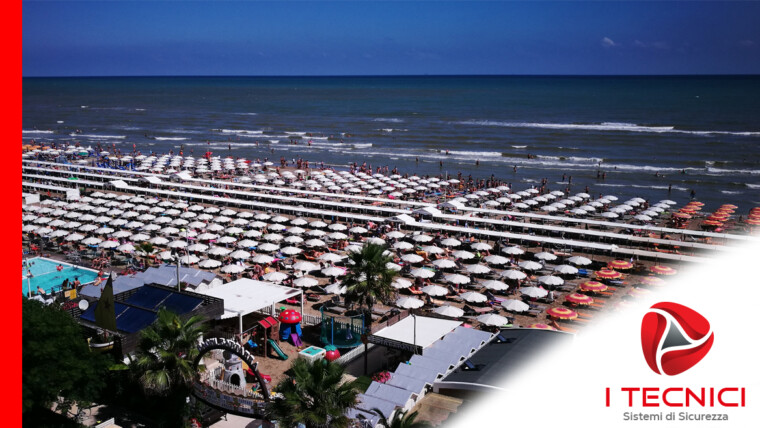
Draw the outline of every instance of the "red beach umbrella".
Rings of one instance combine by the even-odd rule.
[[[278,320],[283,323],[288,324],[292,324],[301,323],[302,317],[300,313],[292,309],[287,309],[279,314]]]
[[[557,329],[549,325],[542,323],[535,323],[530,325],[529,324],[528,328],[538,329],[551,330],[555,330]]]
[[[578,293],[573,293],[566,296],[566,301],[575,304],[583,305],[587,305],[593,303],[594,299],[590,296]]]
[[[720,207],[723,208],[728,208],[734,210],[738,208],[738,206],[737,205],[729,204],[724,204]]]
[[[624,260],[612,260],[614,261],[610,261],[607,265],[608,268],[616,270],[626,270],[630,269],[634,266],[631,262]]]
[[[622,277],[623,276],[621,273],[614,270],[608,269],[602,269],[596,272],[596,277],[604,279],[618,279]]]
[[[578,313],[568,308],[558,307],[548,308],[546,312],[550,317],[561,319],[574,319],[578,317]]]
[[[661,275],[673,275],[677,273],[677,270],[667,266],[657,265],[650,267],[650,271],[656,274]]]
[[[640,285],[655,286],[662,286],[666,284],[666,281],[661,278],[653,276],[649,276],[642,278],[640,282],[642,284]]]
[[[692,218],[691,215],[684,212],[676,212],[672,214],[672,217],[680,219],[690,219]]]
[[[587,281],[580,284],[580,288],[584,291],[597,292],[604,291],[608,289],[607,285],[597,281]]]
[[[745,220],[745,224],[746,223],[750,225],[756,226],[760,225],[760,219],[756,218],[749,218]]]

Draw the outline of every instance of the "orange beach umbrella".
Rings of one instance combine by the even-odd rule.
[[[574,319],[578,317],[578,313],[568,308],[558,307],[548,308],[546,312],[550,317],[561,319]]]
[[[596,281],[587,281],[580,284],[581,290],[595,292],[604,291],[608,289],[608,287],[606,284]]]
[[[608,268],[616,270],[626,270],[630,269],[634,266],[631,262],[624,260],[612,260],[614,261],[610,261],[607,265]]]
[[[631,289],[628,293],[630,296],[635,297],[640,297],[645,296],[651,293],[650,290],[645,289],[636,287]]]
[[[566,296],[566,301],[575,304],[583,305],[587,305],[593,303],[594,299],[590,296],[583,294],[577,293],[573,293]]]
[[[640,282],[642,284],[640,285],[655,286],[662,286],[666,284],[666,281],[659,277],[653,276],[649,276],[642,278]]]
[[[557,329],[549,325],[542,323],[535,323],[528,326],[529,328],[538,329],[551,330],[555,330]]]
[[[670,267],[661,265],[655,265],[650,268],[650,271],[656,274],[661,275],[673,275],[677,273],[677,270],[674,269]]]
[[[618,279],[622,277],[623,276],[621,273],[614,270],[608,269],[601,269],[595,273],[596,277],[604,279]]]

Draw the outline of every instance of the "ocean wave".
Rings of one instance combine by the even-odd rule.
[[[239,134],[246,135],[250,134],[257,135],[263,134],[263,131],[259,130],[239,130],[221,129],[220,132],[227,134]]]
[[[402,123],[405,121],[404,120],[396,118],[376,118],[372,120],[376,122],[385,122],[398,123]]]
[[[647,185],[625,184],[618,184],[598,183],[593,186],[608,187],[625,187],[640,188],[662,190],[667,190],[669,186],[661,185],[653,185],[649,186]],[[680,186],[672,186],[672,190],[684,191],[688,191],[690,189]]]
[[[508,122],[484,120],[468,120],[464,121],[453,122],[454,124],[467,125],[492,126],[515,128],[536,128],[541,129],[564,130],[602,131],[625,132],[662,133],[676,133],[698,135],[724,135],[747,136],[755,136],[760,135],[760,132],[750,131],[732,131],[710,130],[705,131],[676,129],[674,126],[649,126],[630,123],[612,122],[593,123],[585,124],[563,123]]]
[[[469,151],[460,151],[452,150],[447,152],[446,150],[437,150],[441,153],[446,153],[447,156],[452,156],[479,157],[483,158],[484,157],[501,157],[503,153],[499,152],[491,152]]]
[[[179,141],[186,140],[189,138],[185,137],[155,137],[155,140],[162,141]]]
[[[258,113],[250,112],[244,112],[242,113],[236,113],[234,114],[241,115],[249,115],[253,116],[258,115]]]
[[[364,148],[371,147],[374,145],[371,143],[353,143],[355,144],[350,144],[355,148]]]
[[[755,184],[745,183],[745,185],[749,188],[756,189],[760,189],[760,184]]]
[[[377,131],[386,132],[384,133],[401,132],[405,132],[409,130],[407,129],[389,128],[384,128],[380,129],[376,129]]]
[[[760,175],[760,170],[740,169],[724,169],[718,168],[708,167],[706,172],[710,173],[722,175],[731,174],[741,174],[756,175]]]
[[[721,193],[726,194],[735,195],[744,193],[745,192],[739,191],[735,191],[721,190]]]
[[[523,149],[527,148],[527,145],[511,145],[512,148],[519,149]]]
[[[55,131],[47,130],[22,130],[22,134],[51,134],[55,133]]]
[[[83,134],[71,133],[70,136],[77,137],[95,139],[125,139],[126,137],[127,136],[111,135],[87,134]]]
[[[291,136],[302,136],[306,135],[306,132],[287,132],[286,130],[285,134]]]
[[[200,134],[201,132],[196,130],[176,129],[167,129],[169,130],[164,130],[161,132],[180,134]]]
[[[597,164],[605,159],[592,157],[593,158],[583,157],[577,157],[555,156],[548,156],[540,155],[536,158],[544,160],[554,160],[575,162],[579,162],[583,163],[585,162]]]

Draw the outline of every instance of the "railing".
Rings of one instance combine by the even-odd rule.
[[[317,325],[321,323],[321,317],[309,314],[302,314],[302,325],[308,326],[311,325]],[[281,312],[279,309],[275,309],[275,314],[273,315],[270,307],[266,307],[257,311],[257,312],[277,318]]]
[[[364,346],[359,346],[342,355],[336,360],[335,360],[338,364],[342,365],[346,365],[362,353],[364,352]],[[370,342],[367,346],[367,350],[372,349],[375,345]]]

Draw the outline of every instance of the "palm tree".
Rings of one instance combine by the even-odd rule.
[[[292,364],[287,377],[278,384],[276,391],[283,396],[274,400],[270,409],[272,419],[276,419],[283,428],[292,428],[302,424],[309,428],[325,428],[329,427],[342,428],[347,427],[350,421],[345,412],[356,403],[359,389],[354,381],[343,382],[343,367],[334,362],[320,361],[311,363],[303,359],[295,359]]]
[[[416,411],[407,415],[406,411],[399,410],[394,413],[393,417],[389,420],[387,419],[380,409],[374,407],[373,412],[380,416],[378,424],[386,428],[427,428],[433,426],[428,422],[415,420],[418,415]]]
[[[193,362],[198,353],[197,346],[198,341],[203,332],[202,317],[194,316],[184,321],[176,314],[162,307],[158,312],[156,322],[143,331],[135,363],[141,386],[148,394],[163,395],[170,395],[175,392],[189,387],[194,377]]]
[[[387,268],[386,264],[392,262],[392,256],[384,254],[387,248],[383,245],[366,243],[359,252],[350,252],[348,257],[351,262],[348,272],[343,278],[342,283],[347,286],[346,303],[351,304],[356,303],[362,306],[366,307],[365,320],[367,326],[371,328],[371,313],[373,305],[378,301],[385,301],[389,299],[394,290],[391,284],[397,271]]]

